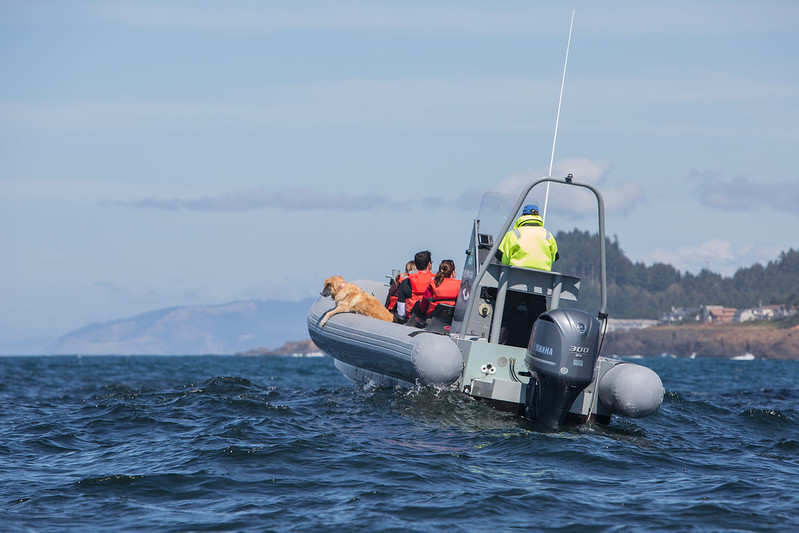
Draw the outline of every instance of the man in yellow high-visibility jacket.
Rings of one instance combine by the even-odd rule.
[[[504,265],[551,271],[552,265],[559,257],[557,244],[553,235],[545,229],[536,204],[529,204],[524,206],[522,214],[516,221],[513,228],[505,234],[500,244],[496,256]],[[546,311],[547,307],[545,296],[512,291],[508,291],[506,299],[499,339],[500,344],[524,347],[528,344],[533,324],[540,314]]]
[[[538,211],[538,206],[534,204],[529,204],[523,207],[522,215],[516,221],[513,228],[505,234],[500,244],[497,255],[502,264],[550,271],[554,262],[558,257],[558,247],[554,237],[543,225],[543,221]]]

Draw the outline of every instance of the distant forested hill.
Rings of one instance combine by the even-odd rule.
[[[755,307],[761,304],[778,304],[799,305],[799,251],[791,249],[764,266],[759,264],[740,269],[730,278],[703,269],[699,274],[682,273],[670,265],[659,263],[648,266],[640,262],[634,263],[627,258],[616,240],[606,239],[608,291],[608,314],[615,318],[658,318],[673,307],[698,307],[702,305],[722,305],[730,307]],[[554,269],[565,274],[576,275],[582,278],[579,307],[593,313],[599,309],[599,235],[575,230],[556,234],[560,256]]]

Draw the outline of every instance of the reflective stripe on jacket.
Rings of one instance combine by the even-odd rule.
[[[523,215],[517,219],[513,229],[505,234],[498,249],[502,252],[502,264],[550,271],[558,250],[554,236],[544,228],[541,217],[537,215]]]

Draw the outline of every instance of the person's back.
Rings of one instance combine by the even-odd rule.
[[[406,314],[413,310],[414,305],[421,300],[429,284],[433,278],[433,273],[429,270],[418,271],[408,274],[408,279],[411,289],[411,296],[406,298],[405,302]]]
[[[551,271],[553,262],[558,259],[558,250],[555,238],[543,225],[543,221],[538,212],[538,205],[530,204],[524,207],[522,215],[516,221],[513,228],[505,234],[498,248],[498,256],[503,264],[521,267]]]
[[[460,290],[461,280],[451,277],[443,279],[440,285],[431,285],[432,296],[430,301],[430,305],[427,311],[428,316],[432,314],[437,305],[441,304],[456,305],[458,294]]]
[[[409,317],[414,305],[421,299],[433,275],[431,271],[432,265],[432,257],[430,252],[426,250],[415,254],[414,259],[414,263],[417,270],[409,273],[407,278],[403,279],[399,286],[396,310],[397,315],[401,322]]]
[[[536,204],[529,204],[524,206],[522,214],[516,221],[513,228],[504,235],[497,252],[497,258],[505,265],[550,271],[559,254],[555,238],[544,226]],[[540,314],[547,310],[546,296],[510,290],[507,293],[498,343],[522,347],[527,346],[533,324]]]
[[[418,305],[420,316],[431,316],[437,305],[444,304],[455,305],[460,288],[461,281],[455,278],[456,273],[454,261],[447,259],[441,261],[438,271],[433,279],[429,283],[422,298]]]

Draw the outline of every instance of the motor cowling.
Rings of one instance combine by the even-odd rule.
[[[525,411],[526,416],[545,429],[556,431],[562,426],[572,405],[581,392],[592,382],[599,351],[600,327],[598,319],[589,313],[575,309],[555,309],[539,316],[535,323],[525,358],[525,365],[531,371],[532,379],[528,382]]]

